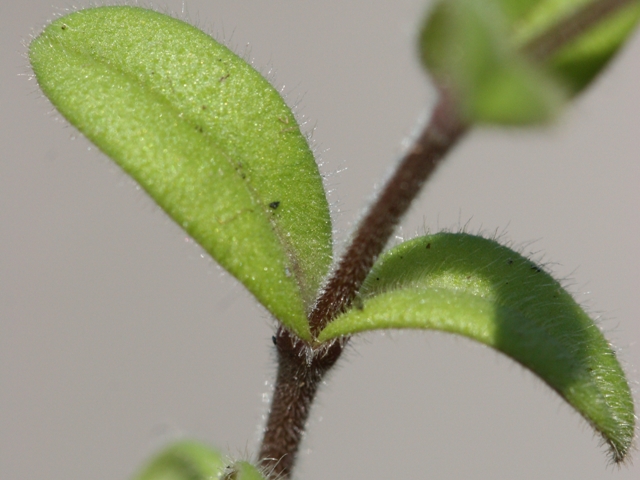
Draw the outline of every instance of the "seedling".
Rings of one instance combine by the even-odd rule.
[[[272,339],[278,356],[278,369],[270,411],[256,464],[226,461],[222,453],[197,443],[183,442],[166,449],[137,475],[138,480],[212,478],[236,479],[289,478],[318,385],[339,358],[351,337],[365,331],[384,329],[433,329],[465,336],[499,350],[532,371],[567,401],[603,438],[615,463],[626,459],[634,437],[635,415],[629,387],[611,346],[588,315],[544,268],[517,252],[490,239],[463,233],[439,233],[417,237],[385,251],[389,238],[416,196],[450,149],[476,124],[527,125],[549,122],[594,79],[628,37],[640,17],[638,0],[555,1],[551,0],[442,0],[433,6],[420,28],[419,55],[438,88],[440,99],[429,122],[360,221],[342,258],[333,260],[330,211],[316,162],[292,112],[271,85],[239,56],[189,24],[150,10],[125,6],[89,8],[55,20],[31,43],[29,55],[39,86],[64,117],[136,180],[167,214],[252,293],[276,319],[278,327]]]

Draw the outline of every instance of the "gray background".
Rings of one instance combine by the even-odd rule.
[[[127,479],[154,450],[176,438],[197,438],[244,458],[255,453],[274,365],[271,344],[272,322],[235,281],[209,260],[112,163],[57,117],[29,75],[24,43],[50,19],[71,4],[65,0],[0,1],[0,479]],[[386,478],[506,479],[639,479],[640,465],[612,468],[587,424],[541,382],[508,359],[468,341],[434,332],[371,334],[355,341],[319,396],[300,459],[297,478],[308,480]],[[616,344],[635,386],[640,378],[640,292],[639,203],[640,165],[640,36],[635,37],[603,78],[567,112],[554,128],[524,131],[483,129],[473,132],[449,159],[408,215],[399,234],[408,238],[427,229],[451,228],[504,233],[504,237],[546,261],[596,317]],[[404,141],[434,101],[434,92],[414,59],[414,34],[425,0],[380,1],[294,0],[247,1],[189,0],[188,18],[251,57],[260,71],[275,70],[274,84],[285,89],[290,105],[301,99],[298,113],[307,119],[325,172],[336,173],[329,178],[339,248],[376,184],[402,152]],[[153,5],[180,14],[183,2],[166,0]]]

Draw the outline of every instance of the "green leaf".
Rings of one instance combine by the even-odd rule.
[[[593,0],[441,0],[432,10],[423,25],[420,37],[420,52],[422,61],[440,87],[453,94],[464,117],[470,122],[508,124],[540,123],[552,119],[566,100],[575,95],[587,86],[615,54],[636,26],[640,17],[640,2],[634,0],[576,37],[539,64],[523,51],[535,39],[546,38],[553,27],[570,17]]]
[[[406,242],[388,252],[380,258],[363,284],[359,305],[334,320],[320,334],[318,340],[324,341],[369,330],[408,328],[431,329],[462,335],[485,344],[509,356],[534,372],[580,413],[603,437],[610,447],[613,459],[618,462],[623,460],[632,443],[635,422],[633,400],[624,374],[613,350],[596,325],[560,284],[542,269],[523,256],[491,240],[466,234],[440,233]]]
[[[178,443],[166,449],[153,459],[135,476],[134,480],[209,480],[218,479],[225,471],[225,460],[222,454],[196,442],[188,441]]]
[[[82,10],[54,21],[30,45],[29,56],[39,85],[61,114],[139,183],[159,205],[229,272],[236,276],[279,321],[305,339],[311,339],[306,314],[331,263],[331,227],[327,201],[314,157],[292,114],[276,90],[246,62],[196,28],[165,15],[145,9],[120,6]]]
[[[192,441],[182,441],[167,448],[155,457],[135,476],[133,480],[264,480],[265,478],[257,468],[245,461],[239,461],[229,465],[227,457],[205,445]]]

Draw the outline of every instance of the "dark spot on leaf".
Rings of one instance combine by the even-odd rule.
[[[507,263],[508,265],[512,265],[514,263],[512,259],[510,257],[508,260],[507,258]]]
[[[61,27],[62,30],[66,30],[67,29],[67,25],[63,24]]]
[[[239,173],[242,179],[246,179],[246,174],[242,171],[243,165],[241,162],[237,162],[235,166],[236,171]]]
[[[228,78],[229,78],[230,74],[229,73],[225,75],[221,77],[220,76],[219,82],[222,82]]]
[[[280,204],[280,201],[274,201],[270,203],[269,202],[269,207],[275,210],[276,209],[277,209]]]
[[[426,249],[430,249],[431,247],[431,243],[427,243],[426,248]]]
[[[542,270],[541,268],[536,265],[531,265],[531,270],[533,270],[537,273],[541,272]]]
[[[381,279],[378,277],[376,277],[376,281],[379,281]]]
[[[200,126],[196,126],[195,128],[199,133],[203,133],[203,128]]]
[[[206,105],[203,105],[201,106],[202,110],[206,110],[207,109]]]

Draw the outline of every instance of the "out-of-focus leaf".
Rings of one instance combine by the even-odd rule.
[[[608,444],[615,462],[623,460],[632,442],[635,422],[633,401],[627,381],[613,350],[593,321],[556,280],[534,263],[514,251],[491,240],[466,234],[441,233],[408,241],[393,249],[380,258],[363,284],[360,301],[354,303],[355,307],[337,318],[320,333],[318,340],[323,341],[368,330],[408,328],[431,329],[463,335],[492,347],[509,356],[534,372],[570,404],[600,433]]]
[[[274,316],[304,339],[310,338],[306,314],[331,263],[331,228],[328,207],[317,165],[293,115],[275,89],[246,62],[196,28],[168,16],[142,8],[120,6],[85,9],[54,21],[31,43],[29,55],[39,86],[60,112],[146,190],[161,207],[228,271],[238,278]]]
[[[156,456],[135,476],[133,480],[264,480],[265,478],[257,468],[245,461],[240,461],[230,464],[224,455],[202,444],[191,441],[183,441],[169,447]]]
[[[553,118],[565,101],[585,88],[610,60],[634,29],[640,17],[640,2],[634,0],[554,52],[540,64],[524,52],[526,45],[539,38],[593,0],[441,0],[431,11],[422,28],[420,39],[420,53],[423,62],[439,86],[454,96],[463,115],[469,122],[508,124],[540,123]]]
[[[223,455],[201,444],[189,441],[176,444],[163,451],[154,458],[135,476],[133,480],[217,480],[225,472],[225,464]]]

